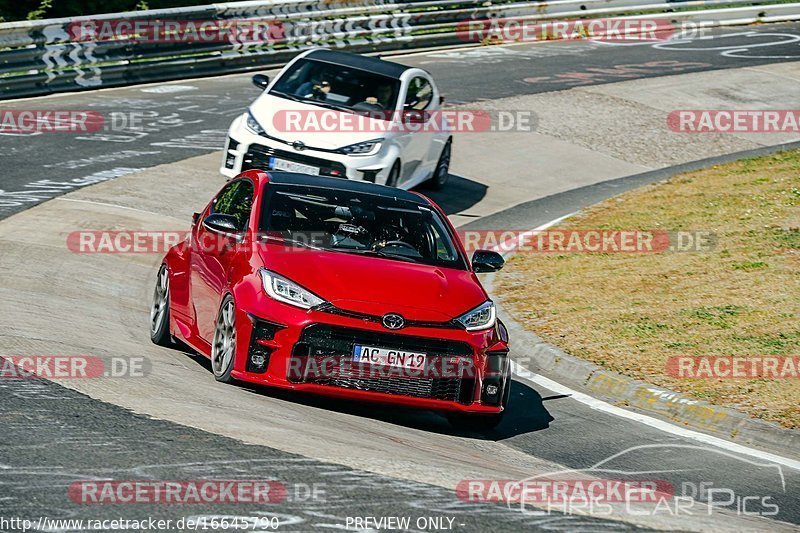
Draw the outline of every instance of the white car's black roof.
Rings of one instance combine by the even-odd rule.
[[[306,58],[322,61],[339,66],[355,68],[393,78],[400,78],[403,73],[413,67],[411,67],[388,61],[379,58],[325,49],[320,49],[309,53]]]

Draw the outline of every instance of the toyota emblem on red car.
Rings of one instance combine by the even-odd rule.
[[[382,324],[388,329],[393,330],[398,330],[403,328],[405,324],[405,319],[400,315],[395,313],[391,313],[383,316],[382,320]]]

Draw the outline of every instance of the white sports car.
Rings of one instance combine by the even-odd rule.
[[[430,74],[423,70],[376,58],[324,49],[313,49],[300,54],[285,66],[273,81],[261,74],[254,75],[253,83],[264,91],[244,114],[234,120],[229,130],[221,170],[224,176],[233,177],[248,169],[281,170],[366,181],[408,189],[424,182],[435,188],[441,188],[447,182],[453,136],[440,111],[443,100]]]

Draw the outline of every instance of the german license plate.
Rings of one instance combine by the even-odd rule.
[[[414,370],[419,370],[425,368],[426,357],[425,353],[412,352],[401,350],[369,346],[355,345],[354,350],[354,362],[403,368]]]
[[[313,175],[320,175],[320,168],[295,162],[279,159],[271,156],[269,161],[271,169],[276,170],[281,170],[306,174]]]

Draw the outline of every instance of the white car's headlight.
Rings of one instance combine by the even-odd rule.
[[[487,301],[474,309],[455,319],[469,331],[479,330],[491,328],[495,325],[496,317],[496,310],[493,302]]]
[[[246,114],[246,125],[247,129],[254,133],[258,135],[263,135],[267,133],[254,116],[250,110]]]
[[[326,302],[316,295],[292,281],[266,269],[262,268],[259,272],[262,279],[264,289],[268,296],[276,300],[305,309],[308,309]]]
[[[378,152],[384,139],[372,139],[374,140],[365,141],[340,148],[339,151],[348,155],[372,155]]]

